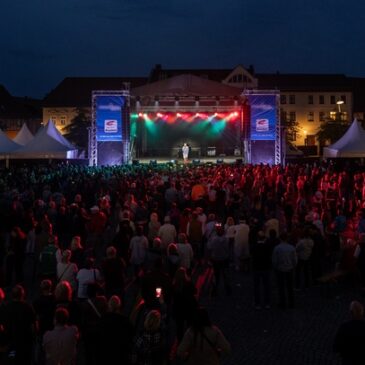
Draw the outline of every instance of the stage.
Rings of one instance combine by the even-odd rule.
[[[213,164],[234,164],[238,163],[241,164],[243,160],[241,156],[217,156],[215,157],[204,157],[189,159],[188,164],[198,165]],[[170,159],[166,157],[146,157],[144,158],[133,159],[132,162],[134,164],[164,164],[171,163],[175,164],[184,165],[183,159]]]

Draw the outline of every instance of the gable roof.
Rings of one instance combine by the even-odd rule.
[[[135,88],[131,90],[132,96],[150,96],[154,95],[163,96],[238,96],[243,92],[239,89],[225,85],[219,82],[209,80],[189,74],[184,74],[169,78],[164,80],[158,81]]]
[[[67,77],[50,92],[44,99],[43,103],[45,107],[76,107],[74,106],[83,107],[91,107],[91,96],[93,90],[120,90],[124,88],[124,83],[130,83],[132,87],[143,85],[147,82],[147,78],[143,77]]]

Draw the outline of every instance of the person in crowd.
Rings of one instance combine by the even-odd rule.
[[[72,255],[71,250],[66,249],[62,253],[62,257],[61,261],[57,265],[57,280],[58,282],[62,280],[68,281],[74,290],[78,289],[77,288],[77,284],[76,277],[78,272],[78,268],[76,264],[71,262],[71,257]]]
[[[142,333],[138,335],[134,345],[134,363],[138,365],[160,365],[166,363],[167,357],[166,338],[161,327],[161,313],[157,310],[151,310],[147,315],[144,322],[144,329]]]
[[[113,246],[109,246],[106,251],[106,258],[102,264],[101,270],[105,284],[105,293],[108,298],[114,295],[118,295],[122,298],[124,294],[125,273],[126,267],[125,262],[121,258],[117,256],[117,249]]]
[[[58,241],[57,236],[51,235],[49,239],[48,243],[40,253],[40,273],[41,277],[45,279],[49,279],[56,282],[57,276],[57,265],[62,259],[62,255],[61,251],[58,246]]]
[[[299,240],[296,246],[296,249],[298,261],[296,268],[296,285],[297,289],[300,289],[302,284],[302,275],[304,278],[304,287],[307,288],[309,287],[310,275],[310,261],[314,244],[313,240],[311,238],[309,233],[309,229],[305,229],[302,236]]]
[[[77,326],[68,326],[69,314],[66,308],[58,308],[55,313],[54,322],[54,329],[46,332],[43,338],[43,346],[45,354],[45,365],[57,365],[61,364],[70,365],[74,364],[76,360],[77,343],[79,339],[79,334]]]
[[[37,358],[40,363],[43,361],[44,356],[42,349],[42,342],[44,334],[48,331],[53,330],[53,323],[54,315],[56,307],[56,302],[55,297],[52,290],[52,283],[49,279],[44,279],[40,284],[40,296],[34,300],[33,304],[34,312],[35,310],[38,326],[36,348],[36,354]]]
[[[156,212],[152,212],[150,216],[150,220],[148,223],[148,234],[147,236],[150,243],[152,243],[155,238],[158,237],[158,233],[161,226],[158,215]]]
[[[71,286],[69,282],[65,281],[60,281],[56,286],[54,294],[55,296],[55,302],[56,308],[62,307],[67,309],[69,314],[69,324],[78,325],[80,318],[79,307],[77,303],[73,299],[73,291]]]
[[[241,218],[238,225],[235,226],[234,245],[234,260],[235,270],[239,272],[242,268],[246,273],[249,268],[248,266],[250,254],[249,249],[249,238],[250,228],[245,219]]]
[[[179,268],[181,263],[181,259],[178,251],[176,243],[172,243],[168,246],[167,251],[167,256],[166,260],[167,264],[167,270],[170,277],[173,278],[177,269]]]
[[[33,345],[35,339],[36,329],[36,315],[32,306],[26,302],[25,291],[21,285],[17,285],[13,287],[11,294],[11,301],[6,306],[4,310],[5,329],[10,336],[10,351],[14,353],[14,360],[16,365],[31,365],[32,361]]]
[[[211,239],[208,243],[208,249],[210,253],[210,258],[212,262],[215,282],[213,287],[212,294],[217,296],[221,277],[222,275],[223,277],[224,288],[227,295],[231,295],[231,285],[229,281],[227,269],[229,268],[229,242],[228,238],[224,234],[224,229],[222,224],[216,224],[215,228],[216,232],[216,236]]]
[[[161,250],[161,240],[158,236],[153,240],[152,244],[152,248],[151,246],[147,251],[145,265],[145,271],[147,272],[153,269],[155,261],[158,259],[164,260],[162,259],[166,257],[164,256]]]
[[[178,241],[176,245],[181,260],[180,262],[180,266],[184,268],[189,272],[191,270],[194,257],[192,246],[187,242],[187,238],[185,233],[179,233],[178,237]]]
[[[288,304],[291,309],[294,305],[294,282],[293,284],[294,276],[294,271],[297,264],[297,256],[295,248],[287,242],[288,237],[286,233],[282,233],[280,237],[281,243],[274,248],[272,256],[272,261],[273,267],[276,273],[278,283],[279,297],[279,306],[285,309]]]
[[[85,359],[87,364],[94,365],[99,365],[103,355],[99,353],[99,343],[100,339],[99,332],[102,317],[105,315],[107,308],[107,300],[105,296],[101,295],[101,289],[98,283],[89,284],[87,290],[88,299],[80,303],[80,328],[85,350]]]
[[[11,229],[10,235],[9,246],[7,251],[6,264],[6,285],[10,286],[12,282],[13,272],[15,273],[15,283],[22,283],[24,279],[24,268],[26,245],[27,241],[26,239],[26,235],[21,229],[21,228],[16,226]]]
[[[162,245],[161,250],[166,250],[169,244],[175,242],[177,233],[176,230],[175,226],[171,224],[171,221],[169,216],[165,216],[164,221],[164,223],[160,228],[158,232],[158,237],[160,237]]]
[[[143,269],[146,260],[148,247],[148,240],[144,234],[142,226],[136,226],[136,235],[131,239],[130,244],[130,262],[134,268],[134,274],[136,278],[138,278],[140,270]]]
[[[75,264],[78,268],[79,269],[83,268],[85,263],[85,251],[81,243],[81,237],[79,236],[74,236],[71,241],[70,247],[71,253],[71,262]]]
[[[203,237],[203,225],[201,221],[199,220],[199,216],[197,211],[192,212],[191,220],[187,226],[187,235],[192,246],[194,254],[194,256],[197,260],[200,265],[202,258],[201,251],[202,253]]]
[[[131,364],[131,357],[133,345],[134,329],[129,319],[122,314],[122,304],[120,298],[117,296],[113,296],[108,300],[107,311],[102,317],[100,324],[100,336],[99,349],[101,356],[101,364]]]
[[[254,283],[254,301],[256,309],[261,309],[263,306],[267,309],[269,309],[271,304],[271,288],[270,277],[272,265],[271,261],[273,249],[273,247],[267,239],[265,239],[265,233],[259,230],[257,240],[251,248],[252,258],[253,279]],[[263,289],[263,298],[261,293],[261,289]]]
[[[336,334],[334,341],[334,351],[341,356],[343,365],[361,365],[365,363],[365,354],[363,350],[363,344],[365,340],[364,306],[356,300],[350,303],[350,311],[351,319],[341,325]]]
[[[222,333],[219,328],[213,325],[212,324],[205,308],[198,308],[194,317],[193,322],[189,329],[186,331],[181,342],[178,347],[177,352],[178,356],[184,360],[186,364],[191,365],[201,364],[212,365],[217,365],[221,363],[221,355],[228,354],[231,352],[231,346]]]
[[[174,278],[172,286],[172,301],[173,305],[172,309],[174,318],[176,323],[176,333],[178,342],[180,342],[187,327],[191,325],[194,316],[198,306],[196,296],[196,289],[190,278],[187,274],[186,268],[180,267],[176,272]]]
[[[78,272],[76,277],[78,284],[77,299],[82,300],[87,299],[87,288],[89,284],[101,282],[102,278],[99,269],[95,268],[95,262],[94,258],[90,257],[86,259],[85,267]]]

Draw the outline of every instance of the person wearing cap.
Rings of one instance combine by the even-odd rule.
[[[353,301],[350,305],[350,311],[351,319],[340,326],[335,336],[334,343],[334,351],[341,356],[343,365],[361,365],[365,364],[365,350],[364,352],[365,334],[364,307],[359,301]]]

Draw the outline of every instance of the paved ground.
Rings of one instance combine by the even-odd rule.
[[[338,284],[328,290],[321,287],[313,287],[296,293],[296,309],[281,310],[274,304],[271,310],[255,310],[253,306],[252,283],[250,274],[234,273],[232,279],[234,286],[233,296],[228,297],[224,295],[223,290],[220,296],[212,298],[209,294],[209,290],[205,287],[201,295],[201,303],[207,307],[213,320],[221,329],[232,345],[232,355],[223,360],[223,365],[240,364],[261,365],[265,364],[276,365],[335,365],[340,364],[340,359],[332,350],[333,339],[339,325],[348,318],[348,309],[350,301],[357,299],[361,300],[359,290],[346,282]],[[276,303],[276,291],[274,287],[273,302]]]

